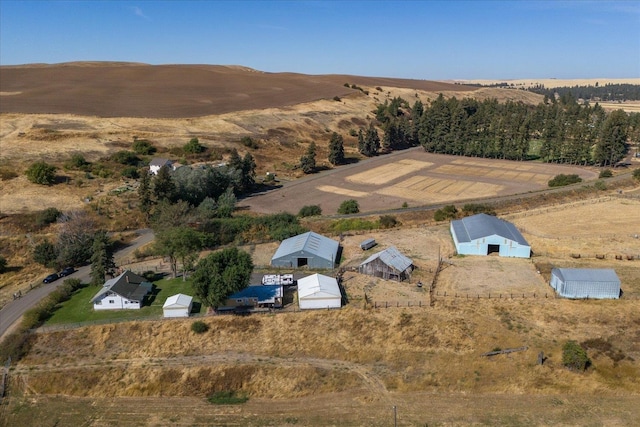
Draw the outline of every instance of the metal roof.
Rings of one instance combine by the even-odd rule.
[[[91,300],[92,303],[98,300],[103,295],[109,292],[115,293],[129,300],[138,301],[142,301],[145,295],[152,290],[153,284],[149,282],[145,279],[127,270],[118,276],[105,282],[102,288]]]
[[[522,245],[529,246],[528,242],[524,238],[514,225],[506,221],[493,216],[483,213],[452,221],[452,227],[456,235],[457,240],[461,243],[466,242],[470,242],[474,240],[484,238],[492,235],[496,235],[516,242]]]
[[[275,302],[275,298],[283,298],[283,289],[282,285],[256,285],[254,286],[249,286],[227,297],[227,299],[252,298],[256,298],[259,303]]]
[[[331,277],[319,274],[312,274],[314,275],[307,276],[298,280],[297,285],[299,298],[306,298],[313,297],[317,298],[324,297],[341,297],[341,293],[336,279]]]
[[[553,268],[553,274],[554,274],[565,282],[613,282],[620,283],[620,280],[613,269],[590,269],[568,268]]]
[[[391,267],[400,272],[402,272],[409,268],[414,262],[399,252],[397,248],[392,246],[382,251],[372,255],[360,264],[364,265],[369,263],[377,258],[385,264]]]
[[[335,261],[339,246],[339,242],[313,232],[308,232],[287,239],[282,242],[274,255],[272,259],[276,259],[284,257],[291,254],[295,254],[303,251],[327,260]]]
[[[193,297],[184,294],[178,293],[180,294],[173,295],[167,298],[164,304],[163,303],[163,308],[176,308],[180,307],[187,308],[192,304]]]

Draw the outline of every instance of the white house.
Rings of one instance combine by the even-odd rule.
[[[179,293],[175,295],[168,297],[163,306],[163,317],[188,317],[192,309],[193,301],[193,297]]]
[[[169,168],[170,170],[174,170],[172,161],[162,158],[156,158],[152,159],[149,165],[149,172],[152,174],[157,175],[159,170],[164,166],[165,167]]]
[[[128,270],[116,277],[105,282],[102,288],[91,300],[95,310],[132,309],[140,309],[143,304],[143,301],[146,295],[151,292],[153,285],[145,279],[129,271]]]
[[[342,297],[339,286],[336,279],[334,278],[319,274],[315,274],[299,279],[297,284],[298,292],[298,301],[300,309],[318,309],[341,308]]]

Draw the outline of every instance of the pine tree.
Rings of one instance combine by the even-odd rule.
[[[301,157],[300,162],[300,166],[305,174],[309,174],[314,172],[316,167],[316,145],[312,141],[305,155]]]
[[[176,186],[172,179],[169,169],[165,166],[162,166],[159,170],[153,182],[153,191],[157,201],[166,200],[173,201],[175,197],[176,193]]]
[[[115,265],[111,243],[105,231],[100,231],[95,235],[92,247],[91,266],[91,284],[99,286],[105,282],[106,275],[112,275],[115,268]]]
[[[335,132],[333,132],[330,142],[329,147],[329,154],[328,159],[330,163],[334,165],[338,165],[343,164],[345,160],[344,147],[344,141],[342,136]]]

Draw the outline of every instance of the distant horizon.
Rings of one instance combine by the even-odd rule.
[[[357,76],[439,81],[482,80],[627,78],[640,77],[640,2],[636,1],[352,1],[108,1],[29,1],[1,0],[0,5],[0,65],[58,64],[72,62],[124,62],[154,65],[237,65],[272,73],[287,72],[311,75],[341,74]]]

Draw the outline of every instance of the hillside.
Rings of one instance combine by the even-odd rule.
[[[49,113],[104,117],[137,117],[160,118],[194,117],[223,114],[235,111],[285,107],[312,101],[357,93],[357,89],[346,88],[343,84],[372,87],[380,86],[412,89],[429,92],[452,91],[472,91],[476,88],[431,81],[334,75],[307,75],[291,73],[266,73],[240,66],[194,65],[155,65],[120,63],[64,63],[66,64],[0,67],[0,91],[3,95],[0,113],[44,114]]]

